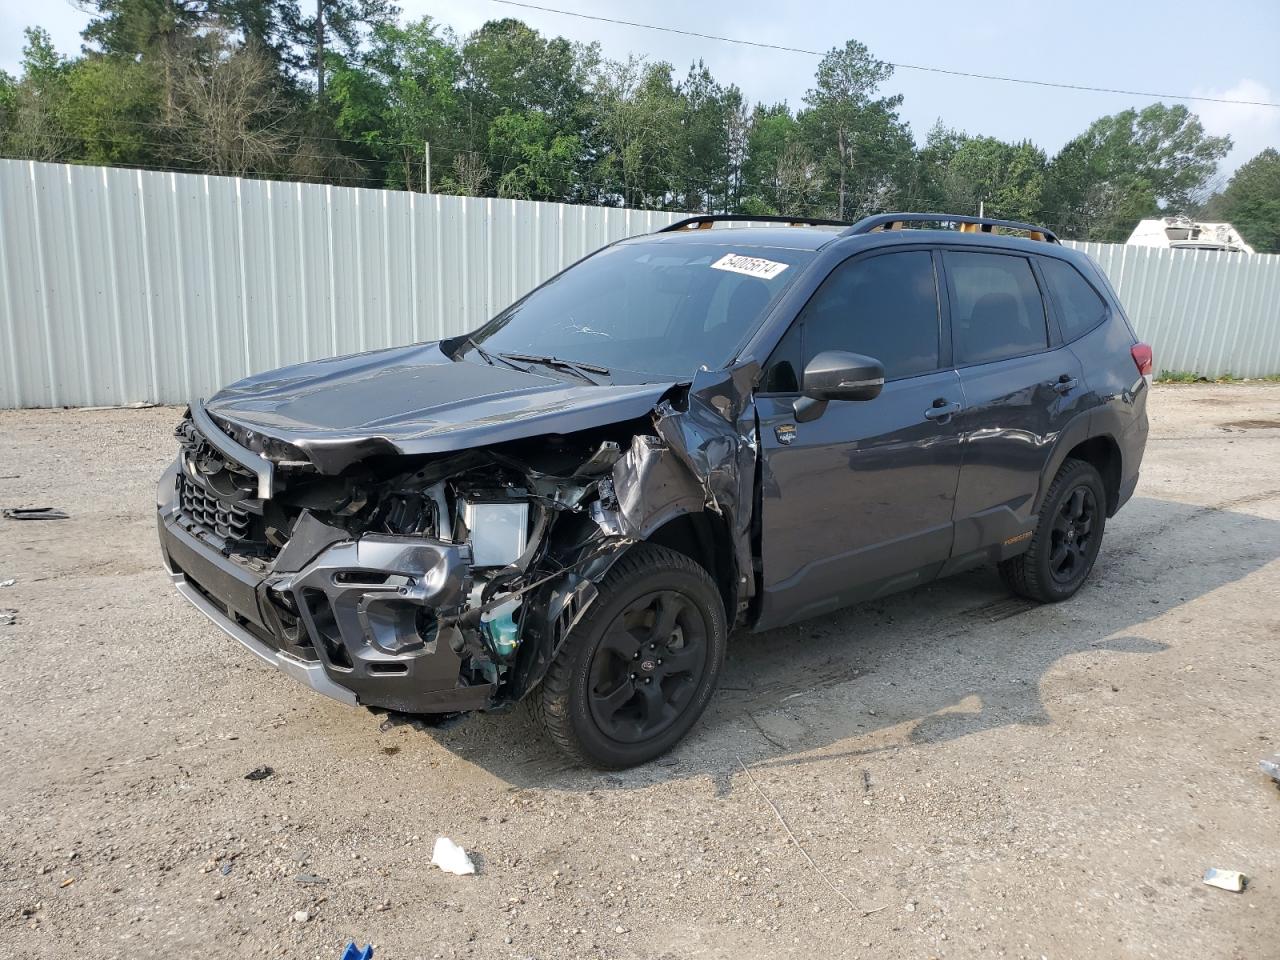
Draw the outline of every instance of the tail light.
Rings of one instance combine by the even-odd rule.
[[[1153,372],[1153,352],[1151,346],[1140,341],[1131,348],[1131,355],[1139,373],[1150,380]]]

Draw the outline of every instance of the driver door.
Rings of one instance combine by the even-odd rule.
[[[851,258],[834,269],[801,312],[768,361],[756,401],[762,460],[761,525],[763,589],[760,629],[785,624],[933,578],[948,558],[953,544],[953,514],[962,454],[957,420],[964,406],[958,373],[952,368],[936,259],[930,251],[915,249]],[[804,423],[795,422],[794,409],[805,363],[822,351],[839,349],[876,358],[885,366],[886,383],[879,397],[865,401],[831,401],[820,418]]]

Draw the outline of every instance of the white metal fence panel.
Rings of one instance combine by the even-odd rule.
[[[474,328],[552,273],[611,240],[657,229],[679,217],[671,213],[421,194],[0,159],[0,407],[124,404],[137,401],[183,402],[250,373],[306,359],[448,336]],[[1120,293],[1140,334],[1154,344],[1158,368],[1244,375],[1280,374],[1280,257],[1181,252],[1109,245],[1079,244],[1098,260]]]
[[[1156,370],[1196,372],[1206,376],[1234,375],[1252,377],[1280,374],[1280,256],[1169,249],[1094,243],[1067,243],[1074,248],[1084,250],[1098,262],[1117,291],[1139,335],[1154,346]]]
[[[679,216],[662,212],[420,194],[171,173],[0,160],[0,348],[7,355],[0,367],[0,407],[124,404],[137,401],[183,402],[245,375],[306,359],[433,339],[473,329],[551,274],[610,241],[660,228]]]

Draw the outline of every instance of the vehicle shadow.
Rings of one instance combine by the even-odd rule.
[[[711,777],[722,792],[739,763],[786,766],[810,762],[814,754],[854,757],[939,743],[1011,724],[1047,725],[1053,722],[1042,701],[1041,682],[1063,659],[1085,651],[1126,657],[1159,655],[1167,645],[1142,636],[1144,623],[1260,569],[1280,554],[1280,522],[1232,509],[1280,497],[1280,489],[1207,507],[1139,496],[1108,524],[1107,537],[1094,577],[1071,602],[1043,607],[1010,595],[993,569],[981,569],[782,629],[733,636],[719,693],[699,725],[671,755],[634,770],[611,773],[582,769],[566,761],[539,733],[522,708],[505,715],[480,715],[459,726],[421,731],[461,757],[517,788],[540,787],[565,790],[640,788],[675,778]],[[1100,696],[1111,692],[1106,657],[1091,662]]]

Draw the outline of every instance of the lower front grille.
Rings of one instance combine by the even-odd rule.
[[[211,535],[224,543],[247,540],[250,535],[253,516],[247,511],[237,506],[225,503],[184,476],[178,476],[179,514],[200,532]]]

